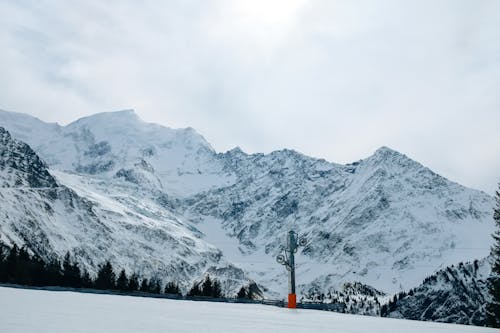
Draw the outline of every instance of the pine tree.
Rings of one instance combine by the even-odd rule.
[[[388,312],[388,308],[387,304],[383,304],[381,307],[380,312],[381,317],[386,317]]]
[[[68,286],[72,283],[70,283],[71,277],[71,265],[70,254],[71,253],[67,252],[64,258],[63,263],[63,286]]]
[[[255,299],[259,297],[260,295],[260,290],[256,283],[252,281],[252,282],[249,283],[247,290],[247,298],[250,299]],[[332,297],[331,293],[328,294],[329,299],[333,298]]]
[[[245,288],[243,287],[241,287],[241,288],[237,294],[237,298],[240,299],[248,298],[247,297],[247,293]]]
[[[95,281],[95,288],[98,289],[108,290],[115,289],[116,277],[111,264],[108,260],[105,264],[100,267],[97,277]]]
[[[139,291],[144,292],[150,292],[149,286],[149,282],[147,278],[144,278],[141,283],[139,290]]]
[[[202,288],[202,296],[212,296],[213,290],[212,282],[209,275],[208,274],[204,281],[201,288]]]
[[[30,272],[32,280],[32,284],[35,286],[43,286],[43,282],[46,275],[45,263],[44,262],[41,258],[36,255],[32,255],[34,256],[31,256],[30,265]]]
[[[90,276],[89,272],[88,271],[84,269],[81,275],[81,284],[83,288],[93,288],[94,286],[94,282]]]
[[[194,284],[190,290],[189,291],[187,295],[192,297],[193,296],[201,296],[202,294],[202,290],[200,289],[200,285],[198,283],[194,283]]]
[[[160,294],[162,293],[162,289],[160,280],[157,278],[153,278],[155,279],[151,279],[149,285],[149,291],[152,293],[156,294]]]
[[[72,263],[69,252],[67,252],[64,258],[63,265],[63,272],[62,270],[63,276],[63,286],[67,286],[71,287],[78,288],[82,287],[81,271],[77,263]]]
[[[6,274],[7,276],[6,281],[12,283],[17,283],[18,281],[18,265],[19,267],[18,258],[18,248],[16,244],[14,244],[9,253],[7,256],[5,263]]]
[[[23,246],[20,250],[19,248],[18,256],[17,279],[16,283],[24,285],[31,285],[33,284],[31,272],[32,265],[31,264],[31,258],[26,247]]]
[[[179,288],[177,284],[173,282],[168,282],[165,287],[164,289],[164,293],[167,294],[180,295],[181,293]]]
[[[116,284],[116,288],[121,291],[126,291],[128,287],[129,283],[126,273],[124,269],[122,269],[117,280]]]
[[[212,291],[210,296],[216,298],[221,298],[222,296],[222,292],[220,284],[217,280],[214,280],[212,286]]]
[[[490,280],[489,291],[492,297],[492,301],[486,307],[488,325],[492,327],[500,328],[500,183],[499,185],[499,189],[496,193],[496,207],[494,210],[493,218],[495,222],[497,229],[492,236],[495,242],[491,250],[491,254],[494,261],[492,267],[492,277]]]
[[[3,244],[0,243],[0,283],[5,282],[6,282],[7,277],[5,265],[5,260],[6,260],[5,256],[5,252],[3,248]]]
[[[56,258],[52,258],[45,266],[46,276],[43,284],[47,286],[60,286],[62,285],[63,277],[61,270],[61,265],[58,259]]]
[[[129,280],[128,286],[127,290],[131,292],[135,292],[138,291],[139,287],[139,279],[137,275],[138,274],[134,274],[136,273],[132,274]]]

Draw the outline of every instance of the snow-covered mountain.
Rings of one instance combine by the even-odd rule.
[[[491,256],[480,260],[451,266],[439,271],[425,279],[422,284],[406,293],[398,296],[388,304],[383,315],[390,317],[432,321],[449,322],[483,326],[486,322],[486,304],[492,300],[488,290],[488,279],[491,274]]]
[[[144,122],[132,111],[104,113],[80,119],[66,126],[45,123],[27,115],[0,111],[0,124],[16,138],[29,144],[48,165],[58,184],[93,206],[96,219],[106,221],[107,232],[88,240],[90,246],[114,234],[115,227],[127,229],[126,237],[120,237],[120,244],[140,242],[148,249],[142,252],[113,250],[107,253],[89,254],[94,263],[108,253],[124,267],[133,267],[140,256],[144,256],[143,266],[162,265],[162,273],[179,271],[172,258],[184,258],[183,246],[161,247],[167,236],[191,250],[189,264],[196,267],[178,278],[203,274],[205,270],[242,281],[250,277],[267,290],[270,296],[286,294],[286,271],[273,260],[282,250],[287,230],[293,229],[309,239],[308,245],[299,250],[297,276],[299,290],[324,289],[341,286],[345,282],[360,282],[389,294],[417,286],[424,278],[439,269],[459,262],[487,257],[494,227],[491,217],[494,200],[485,193],[463,187],[440,176],[404,155],[383,146],[370,157],[346,166],[306,156],[292,150],[275,151],[269,154],[247,154],[237,148],[224,153],[216,153],[205,140],[192,129],[176,130]],[[79,253],[78,242],[63,242],[54,237],[50,246]],[[149,236],[148,225],[164,234],[159,239]],[[13,218],[2,220],[2,238],[5,223],[18,224]],[[182,230],[183,236],[171,230],[173,225]],[[24,243],[22,238],[9,235],[13,241]],[[203,252],[201,263],[195,260]],[[130,232],[129,224],[137,228]]]
[[[163,190],[173,195],[181,196],[202,191],[211,187],[233,182],[233,179],[222,171],[222,165],[214,158],[215,152],[203,137],[190,128],[176,130],[154,124],[142,122],[132,110],[102,113],[80,119],[66,126],[45,123],[35,118],[22,114],[0,111],[0,124],[9,130],[14,137],[27,143],[49,164],[52,169],[70,171],[109,178],[122,178],[131,182],[140,183],[142,187]]]
[[[199,194],[189,202],[188,211],[202,220],[207,215],[217,219],[230,236],[238,238],[243,253],[275,256],[279,251],[286,231],[292,228],[308,238],[309,244],[302,252],[297,275],[307,284],[327,286],[337,281],[359,281],[387,292],[393,292],[416,285],[433,270],[463,260],[470,260],[487,255],[493,228],[491,219],[492,199],[482,192],[471,190],[449,181],[402,154],[383,146],[370,157],[350,165],[338,165],[311,158],[289,150],[278,151],[267,155],[248,155],[236,150],[218,156],[226,162],[226,168],[234,170],[238,181],[233,185]]]
[[[54,256],[62,258],[68,250],[80,264],[93,274],[105,260],[109,260],[117,267],[124,267],[129,273],[136,272],[147,277],[156,276],[167,281],[179,281],[184,290],[190,287],[191,283],[208,271],[223,281],[226,292],[235,293],[240,286],[249,283],[242,270],[231,265],[225,260],[220,250],[200,239],[198,231],[180,221],[166,210],[158,206],[144,204],[133,199],[123,203],[117,198],[110,198],[73,183],[71,188],[63,184],[68,178],[61,175],[62,182],[53,177],[48,171],[46,165],[28,145],[12,138],[4,128],[0,127],[0,242],[9,245],[16,244],[26,247],[49,261]]]

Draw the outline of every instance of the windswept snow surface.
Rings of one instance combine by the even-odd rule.
[[[33,332],[98,332],[115,333],[139,332],[143,333],[154,332],[260,332],[286,333],[301,332],[336,332],[359,333],[363,332],[378,333],[399,332],[412,333],[429,332],[427,333],[496,332],[492,329],[452,324],[444,324],[341,314],[312,310],[293,310],[263,305],[184,301],[123,296],[86,294],[70,292],[61,292],[17,289],[0,287],[0,332],[18,333]]]

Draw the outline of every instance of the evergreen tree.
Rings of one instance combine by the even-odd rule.
[[[38,286],[43,286],[45,275],[46,277],[46,266],[43,260],[39,257],[35,255],[31,257],[31,266],[32,264],[31,271],[32,281],[33,285]]]
[[[397,293],[391,300],[390,298],[387,304],[386,313],[387,314],[396,310],[397,304]]]
[[[247,288],[247,298],[250,299],[254,299],[258,297],[260,293],[260,291],[256,283],[252,281],[253,282],[250,282]],[[328,298],[331,299],[332,297],[331,293],[328,293]]]
[[[212,292],[210,296],[216,298],[221,298],[222,296],[222,292],[220,284],[217,280],[214,280],[214,281],[212,285]]]
[[[165,287],[164,289],[164,293],[166,294],[181,295],[180,289],[179,288],[177,284],[173,282],[168,282]]]
[[[67,252],[64,258],[63,263],[63,286],[68,286],[72,283],[70,283],[71,277],[71,265],[70,254],[71,253]]]
[[[206,276],[205,280],[202,285],[202,296],[212,296],[213,292],[213,289],[212,282],[209,275]]]
[[[132,274],[129,280],[128,286],[127,290],[131,292],[133,292],[138,291],[139,287],[139,280],[137,274],[133,273],[135,274]]]
[[[126,291],[128,288],[129,281],[127,277],[126,273],[124,269],[122,269],[117,280],[116,284],[116,288],[121,291]]]
[[[108,290],[115,289],[116,277],[111,264],[108,260],[105,264],[100,267],[97,277],[95,281],[95,288],[98,289]]]
[[[48,286],[61,286],[62,284],[63,276],[61,270],[61,265],[57,258],[53,258],[45,265],[45,269],[44,269],[46,273],[43,283],[43,285]]]
[[[201,296],[202,294],[202,290],[200,289],[200,285],[198,283],[194,283],[194,284],[190,290],[189,291],[187,295],[190,296]]]
[[[156,294],[160,294],[162,293],[162,289],[160,280],[156,278],[150,280],[149,287],[150,292]]]
[[[9,250],[7,255],[2,254],[2,258],[0,260],[0,281],[18,284],[39,286],[52,285],[61,285],[52,282],[61,282],[60,266],[57,266],[55,274],[53,274],[51,265],[46,265],[42,259],[34,254],[30,255],[27,248],[24,247],[19,249],[17,245],[13,245],[13,247]],[[0,248],[5,247],[1,243]]]
[[[381,307],[380,312],[381,317],[386,317],[388,313],[388,308],[387,304],[383,304]]]
[[[6,282],[15,283],[19,282],[18,281],[18,252],[18,248],[16,244],[14,244],[9,253],[7,256],[5,263],[6,275]]]
[[[241,288],[237,294],[237,298],[240,299],[248,298],[248,296],[245,288],[243,287],[241,287]]]
[[[94,282],[90,276],[89,272],[88,271],[84,269],[81,275],[81,286],[84,288],[93,288],[94,286]]]
[[[141,283],[139,290],[139,291],[144,292],[150,292],[149,283],[148,279],[146,278],[144,278]]]
[[[490,280],[489,291],[492,297],[492,301],[486,307],[488,325],[492,327],[500,328],[500,183],[499,185],[499,189],[496,193],[495,200],[496,198],[496,205],[493,216],[497,229],[492,236],[495,242],[491,250],[491,254],[494,261],[492,267],[492,276]]]
[[[63,263],[63,286],[67,286],[77,288],[83,287],[82,286],[81,272],[77,263],[72,263],[69,252],[67,252],[64,258]]]
[[[5,252],[3,248],[3,244],[0,243],[0,283],[6,282],[7,278],[5,263],[6,258],[5,256]]]
[[[25,247],[21,247],[23,248],[19,249],[17,261],[17,278],[15,282],[16,283],[24,285],[32,285],[33,283],[32,274],[31,274],[33,267],[31,260],[31,256],[29,255],[28,251]]]

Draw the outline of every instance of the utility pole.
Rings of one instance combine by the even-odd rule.
[[[281,254],[276,257],[276,261],[280,264],[284,265],[289,272],[288,282],[289,282],[288,304],[288,308],[296,308],[296,301],[295,278],[295,258],[294,256],[299,246],[304,246],[307,244],[307,240],[303,237],[299,238],[295,231],[292,230],[288,232],[287,243],[287,247],[285,250],[285,255]]]

